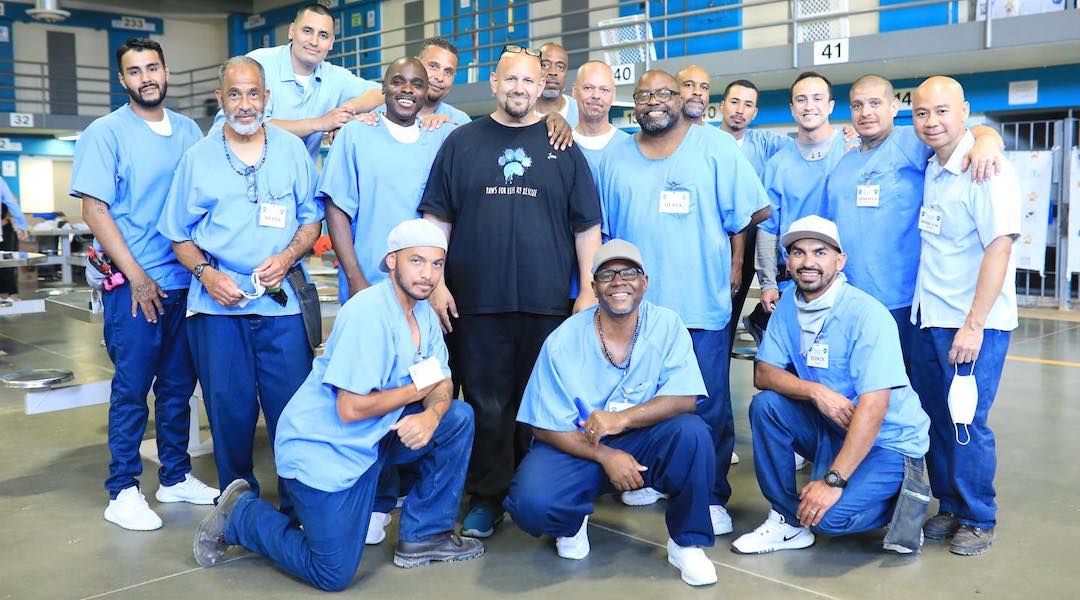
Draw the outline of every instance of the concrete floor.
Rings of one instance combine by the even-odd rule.
[[[346,596],[399,598],[594,597],[682,598],[1077,598],[1080,580],[1080,510],[1080,363],[1080,323],[1024,318],[1014,336],[992,421],[998,437],[998,540],[988,555],[972,558],[953,557],[942,545],[929,545],[919,557],[902,557],[881,552],[881,532],[832,540],[821,537],[813,548],[761,556],[739,556],[728,551],[734,535],[720,537],[708,554],[717,565],[719,584],[699,590],[684,585],[666,559],[662,505],[633,509],[602,498],[590,523],[591,555],[581,562],[557,559],[551,541],[530,538],[507,521],[489,542],[486,556],[471,562],[402,571],[391,564],[397,517],[386,542],[370,547]],[[49,598],[285,598],[322,596],[255,556],[237,553],[231,561],[207,571],[197,567],[191,555],[191,533],[208,509],[187,505],[159,505],[151,498],[158,485],[151,462],[142,480],[145,494],[166,523],[164,529],[146,533],[126,532],[102,519],[107,498],[102,488],[107,466],[106,409],[103,405],[33,416],[24,415],[22,393],[0,388],[0,545],[0,599]],[[42,314],[0,319],[0,372],[33,367],[73,369],[81,383],[110,378],[111,365],[100,343],[101,326]],[[732,468],[733,497],[730,506],[737,536],[758,526],[769,510],[756,485],[746,412],[751,393],[751,362],[733,361],[732,386],[741,464]],[[258,477],[272,482],[272,461],[264,431],[259,430]],[[211,457],[194,459],[194,473],[208,483],[217,480]]]

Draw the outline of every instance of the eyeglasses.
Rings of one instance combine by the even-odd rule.
[[[504,46],[502,53],[522,53],[539,58],[541,59],[542,53],[538,50],[513,44],[509,44]]]
[[[663,102],[670,100],[673,96],[678,95],[679,92],[664,88],[659,90],[644,90],[636,92],[632,95],[633,100],[639,104],[644,104],[650,102],[654,97]]]
[[[248,185],[247,190],[248,200],[253,203],[258,203],[257,178],[257,172],[255,168],[251,166],[248,166],[243,173],[246,181]]]
[[[623,281],[632,281],[637,280],[640,276],[644,274],[643,270],[637,267],[630,267],[625,269],[617,270],[605,269],[597,271],[593,276],[596,281],[605,283],[613,281],[617,274]]]

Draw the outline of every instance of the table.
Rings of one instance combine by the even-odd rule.
[[[38,253],[10,251],[0,251],[0,268],[13,268],[31,266],[41,264],[46,262],[48,258],[46,255]]]
[[[60,254],[46,257],[44,261],[37,264],[48,265],[59,265],[61,269],[62,282],[66,285],[70,285],[73,281],[72,272],[72,266],[85,266],[86,252],[73,253],[71,249],[73,238],[77,236],[92,238],[92,234],[88,228],[72,228],[66,229],[53,228],[49,229],[31,229],[29,233],[32,239],[45,238],[59,238]],[[39,241],[39,250],[43,242]]]

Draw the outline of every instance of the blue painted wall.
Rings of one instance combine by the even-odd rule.
[[[711,34],[665,42],[656,43],[657,58],[661,59],[696,54],[741,49],[741,31],[718,34]],[[673,35],[740,26],[742,23],[741,10],[733,9],[725,11],[666,20],[666,35]],[[708,8],[720,5],[737,4],[742,0],[667,0],[665,14],[665,3],[661,0],[650,0],[649,10],[652,17],[667,15]],[[620,17],[644,13],[644,3],[620,7]],[[662,22],[653,24],[653,37],[658,38],[665,36],[665,26]]]
[[[516,2],[511,10],[506,0],[473,0],[468,8],[460,8],[460,0],[440,0],[440,34],[455,43],[460,48],[459,67],[455,83],[467,83],[470,63],[483,63],[496,61],[503,46],[507,44],[527,45],[529,40],[529,28],[526,22],[529,16],[528,3]],[[479,67],[477,82],[486,80],[491,72],[491,66]],[[462,33],[477,29],[484,29],[489,27],[493,29],[477,32],[474,37],[474,33]],[[475,46],[491,46],[474,50]]]
[[[4,135],[12,142],[21,143],[23,150],[19,152],[0,152],[0,162],[7,161],[16,161],[16,177],[2,177],[17,197],[20,192],[18,169],[18,160],[20,156],[39,156],[74,157],[75,142],[61,141],[51,137],[19,136]]]
[[[12,18],[0,17],[0,27],[6,28],[8,33],[8,41],[0,43],[0,112],[11,112],[15,110],[15,92],[13,83],[14,79],[13,49],[14,45],[14,31]]]

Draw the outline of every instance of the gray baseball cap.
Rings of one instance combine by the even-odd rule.
[[[786,233],[781,237],[781,244],[785,249],[798,240],[809,238],[821,240],[835,247],[839,252],[843,252],[836,224],[828,219],[815,215],[809,215],[793,222]]]
[[[604,264],[611,261],[620,259],[634,263],[644,271],[646,270],[643,260],[638,249],[632,244],[624,240],[618,239],[612,239],[607,242],[597,249],[593,259],[592,270],[593,274]]]

